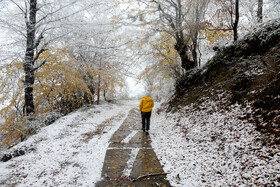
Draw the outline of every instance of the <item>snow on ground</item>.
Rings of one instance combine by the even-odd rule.
[[[169,173],[167,177],[172,186],[244,186],[250,186],[270,184],[280,186],[280,159],[279,146],[265,147],[260,140],[260,134],[256,131],[254,126],[239,119],[238,116],[241,116],[250,111],[250,107],[243,109],[238,105],[233,106],[228,111],[224,109],[218,108],[218,103],[207,101],[200,105],[200,109],[196,110],[193,106],[187,106],[174,113],[160,113],[154,112],[152,118],[151,131],[152,145],[160,161],[164,167],[165,172]]]
[[[242,121],[238,117],[250,112],[250,107],[243,109],[237,104],[228,110],[218,107],[217,103],[208,100],[201,104],[199,110],[192,106],[181,108],[175,113],[157,113],[155,108],[152,117],[150,135],[152,139],[152,145],[162,165],[172,186],[178,187],[195,186],[250,186],[272,184],[279,186],[280,171],[279,146],[273,146],[267,147],[262,145],[260,135],[252,124]],[[105,155],[111,136],[120,126],[131,108],[139,106],[137,101],[123,104],[112,105],[106,104],[92,108],[85,108],[59,119],[53,124],[42,129],[38,134],[31,137],[25,142],[20,143],[13,149],[25,147],[31,151],[22,156],[14,158],[7,162],[0,162],[0,186],[92,186],[101,179],[101,173]],[[133,155],[136,157],[137,151]]]
[[[12,149],[25,147],[31,151],[22,156],[14,158],[7,162],[0,162],[0,186],[88,186],[92,186],[101,179],[101,174],[106,150],[109,144],[109,140],[114,132],[119,128],[131,108],[136,107],[138,103],[132,102],[127,102],[115,105],[106,104],[92,108],[84,108],[79,110],[59,119],[53,124],[44,128],[37,134],[31,137],[25,142],[23,142]]]

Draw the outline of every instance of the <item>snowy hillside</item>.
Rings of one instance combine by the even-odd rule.
[[[164,168],[165,172],[170,173],[167,177],[172,186],[249,186],[279,186],[280,168],[280,148],[278,144],[270,147],[263,146],[259,137],[261,136],[254,125],[239,119],[239,117],[245,115],[251,108],[243,108],[239,105],[232,106],[229,110],[223,109],[221,103],[208,100],[201,104],[199,109],[192,106],[183,107],[174,113],[170,113],[166,114],[162,113],[153,116],[151,136],[153,140],[152,144]]]

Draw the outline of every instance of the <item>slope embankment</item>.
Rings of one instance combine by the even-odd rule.
[[[245,116],[242,116],[243,119],[255,124],[257,129],[264,135],[264,144],[280,144],[279,134],[280,126],[280,56],[280,20],[278,19],[266,25],[262,28],[254,32],[247,35],[242,39],[230,45],[219,49],[214,57],[209,61],[205,67],[196,69],[187,73],[184,77],[177,82],[176,91],[175,96],[170,100],[168,111],[176,111],[179,106],[195,105],[199,106],[205,98],[217,101],[223,101],[220,107],[225,108],[229,107],[236,103],[241,104],[244,108],[250,105],[251,109]]]

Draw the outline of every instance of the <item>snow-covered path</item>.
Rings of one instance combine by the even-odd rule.
[[[151,145],[151,138],[142,131],[142,127],[139,109],[137,108],[132,108],[127,117],[119,129],[115,132],[110,140],[110,144],[107,150],[103,168],[102,173],[103,180],[96,184],[97,187],[118,186],[140,186],[138,187],[147,186],[163,186],[167,187],[171,184],[165,179],[166,175]]]
[[[125,102],[125,104],[111,105],[107,104],[90,108],[84,108],[60,119],[53,124],[42,129],[41,132],[31,137],[26,141],[13,148],[14,149],[24,147],[31,151],[22,156],[14,158],[7,162],[0,162],[0,186],[92,186],[101,179],[101,173],[106,150],[109,144],[109,140],[114,132],[118,129],[126,117],[130,109],[139,105],[135,102]]]

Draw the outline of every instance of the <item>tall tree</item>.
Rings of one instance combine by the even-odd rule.
[[[38,8],[37,7],[37,0],[30,0],[29,7],[29,15],[27,15],[28,11],[25,12],[26,26],[26,51],[24,60],[23,64],[25,76],[25,82],[24,80],[25,88],[25,109],[27,116],[33,115],[35,111],[34,109],[33,86],[35,79],[34,73],[36,69],[34,65],[36,58],[34,58],[34,51],[40,43],[42,41],[39,41],[43,38],[42,34],[37,40],[35,35],[36,31],[36,17]],[[43,47],[40,52],[37,54],[37,58],[45,49]]]
[[[257,15],[257,19],[260,24],[263,20],[263,0],[258,0],[258,4]]]
[[[199,31],[203,29],[205,25],[203,23],[206,10],[210,1],[208,0],[198,0],[196,1],[190,0],[136,0],[135,1],[143,3],[139,7],[146,7],[144,14],[150,14],[148,23],[150,23],[154,26],[154,31],[168,34],[170,38],[171,37],[175,39],[174,47],[180,57],[181,65],[185,70],[189,70],[197,66],[197,55],[196,51],[198,46],[198,39]],[[156,18],[153,20],[151,19]],[[150,10],[150,12],[147,11]]]
[[[60,1],[48,1],[26,0],[14,1],[16,0],[10,0],[6,2],[6,10],[0,13],[4,15],[4,16],[0,18],[0,24],[4,26],[6,29],[15,33],[13,37],[21,43],[25,43],[24,48],[25,53],[19,55],[20,60],[22,59],[24,71],[24,103],[24,113],[28,116],[33,116],[35,112],[34,104],[33,87],[35,80],[35,72],[47,62],[47,58],[43,60],[38,60],[42,53],[47,50],[47,46],[73,31],[73,27],[69,23],[69,18],[87,9],[85,7],[93,4],[92,2],[87,4],[85,2],[78,4],[78,0]],[[19,19],[9,19],[9,17],[13,17],[13,15]]]
[[[215,2],[218,6],[216,13],[218,16],[219,17],[218,30],[230,30],[233,32],[234,40],[235,42],[238,38],[238,28],[240,15],[239,12],[239,0],[216,0]],[[222,28],[219,27],[222,26]]]
[[[200,32],[201,28],[201,24],[204,18],[207,8],[209,1],[195,1],[193,14],[194,24],[195,25],[193,29],[192,43],[191,47],[193,59],[197,67],[198,66],[200,65],[200,60],[198,57],[197,51],[199,50],[199,37],[198,39]]]
[[[235,11],[231,11],[235,13],[230,14],[232,15],[231,16],[232,20],[231,18],[232,27],[234,35],[234,40],[235,42],[238,38],[238,31],[239,15],[239,0],[235,0],[235,4],[234,8],[235,6]],[[233,21],[233,15],[236,15],[234,16],[235,18]]]
[[[176,2],[171,0],[167,0],[162,2],[160,1],[153,1],[158,4],[159,10],[162,14],[161,19],[163,23],[168,23],[170,28],[172,29],[171,35],[175,38],[176,42],[175,44],[175,48],[180,56],[182,65],[182,67],[186,70],[192,69],[198,65],[197,60],[197,54],[196,49],[197,51],[198,34],[202,27],[201,23],[204,17],[205,11],[209,2],[208,0],[191,1],[187,1],[177,0]],[[173,11],[168,11],[170,4]]]

